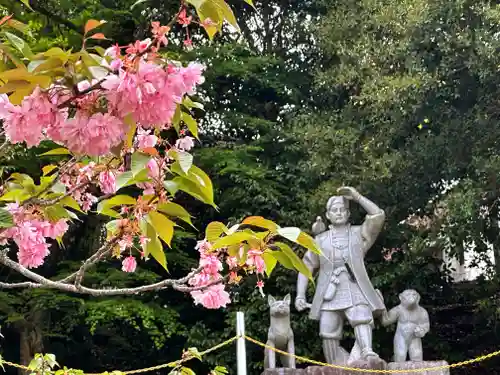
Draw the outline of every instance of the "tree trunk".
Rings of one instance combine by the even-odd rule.
[[[22,322],[19,328],[20,338],[20,363],[25,366],[29,365],[35,354],[43,352],[43,335],[42,331],[43,317],[43,311],[37,311],[28,315],[26,320]],[[26,371],[19,369],[19,375],[26,375]]]

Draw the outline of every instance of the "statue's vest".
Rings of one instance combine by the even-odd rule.
[[[369,304],[374,316],[381,314],[385,309],[384,303],[378,292],[374,288],[368,276],[364,262],[364,250],[363,239],[361,235],[361,226],[353,226],[349,225],[349,242],[347,263],[351,269],[357,283],[361,291]],[[310,311],[310,319],[319,320],[324,296],[331,279],[334,269],[332,263],[326,258],[333,259],[332,254],[325,254],[320,256],[320,271],[317,281],[317,285]],[[326,237],[327,241],[330,235],[329,230],[317,237]],[[330,247],[326,250],[319,244],[323,251],[333,251]]]

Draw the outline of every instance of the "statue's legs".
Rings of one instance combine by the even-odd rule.
[[[378,356],[373,352],[372,345],[372,337],[373,317],[372,312],[369,306],[363,304],[351,307],[346,310],[345,314],[350,324],[354,329],[356,341],[361,351],[361,355],[364,359],[368,356]]]
[[[320,320],[320,336],[323,340],[323,350],[326,362],[330,364],[341,363],[346,363],[347,352],[340,346],[340,341],[342,337],[344,320],[343,317],[343,312],[339,311],[321,311]]]

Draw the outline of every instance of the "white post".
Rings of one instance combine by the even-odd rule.
[[[236,327],[237,335],[240,336],[237,340],[237,375],[247,375],[246,354],[245,341],[245,331],[244,312],[237,312],[236,317]]]

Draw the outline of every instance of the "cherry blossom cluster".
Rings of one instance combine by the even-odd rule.
[[[18,248],[18,260],[21,265],[28,268],[35,268],[41,266],[46,258],[50,253],[49,249],[50,245],[46,240],[47,238],[54,239],[60,238],[68,229],[68,225],[66,220],[59,220],[55,222],[50,222],[44,219],[42,213],[34,207],[28,209],[18,206],[20,204],[12,203],[6,205],[6,209],[13,215],[14,222],[14,226],[0,233],[0,245],[6,245],[9,240],[13,238]]]
[[[218,251],[214,250],[211,243],[205,240],[198,242],[196,248],[200,254],[200,265],[202,271],[189,280],[189,284],[198,288],[206,287],[200,290],[192,291],[191,294],[196,304],[200,304],[206,308],[213,309],[224,307],[231,302],[230,297],[223,283],[216,283],[224,278],[220,272],[224,270],[223,263],[224,258],[229,270],[229,283],[237,283],[242,279],[238,274],[238,269],[240,268],[251,274],[255,272],[258,278],[257,285],[262,295],[262,290],[264,283],[260,277],[264,274],[266,267],[264,260],[262,256],[263,252],[255,249],[248,251],[246,260],[244,264],[240,265],[237,257],[226,255],[224,251]],[[240,247],[240,257],[243,257],[244,249]]]
[[[85,79],[68,71],[74,83],[69,85],[67,80],[55,81],[46,88],[38,87],[18,105],[11,103],[7,95],[0,94],[0,117],[5,135],[11,143],[25,143],[27,147],[38,146],[43,140],[50,140],[68,149],[73,156],[70,162],[61,163],[50,178],[54,178],[53,184],[61,184],[65,192],[43,202],[38,198],[8,205],[4,208],[13,215],[14,227],[0,231],[0,245],[6,245],[8,241],[14,241],[18,248],[18,263],[27,268],[41,267],[49,254],[50,240],[60,240],[68,228],[67,220],[50,221],[46,216],[45,208],[63,199],[69,199],[84,212],[90,211],[100,202],[117,194],[119,177],[130,170],[130,158],[137,150],[151,157],[146,165],[147,177],[136,181],[135,185],[143,192],[132,204],[124,204],[117,209],[120,216],[99,255],[110,255],[122,260],[122,271],[133,272],[137,269],[137,255],[144,259],[150,239],[143,234],[141,224],[152,210],[156,211],[158,205],[168,201],[164,183],[171,166],[180,153],[190,151],[195,141],[174,123],[174,117],[186,95],[193,95],[197,87],[204,82],[203,65],[192,62],[186,66],[162,58],[158,52],[160,47],[167,45],[170,27],[152,22],[152,39],[139,40],[127,46],[114,45],[105,51],[99,63],[107,73],[99,78]],[[225,250],[215,250],[208,241],[200,241],[196,247],[200,254],[200,271],[187,282],[194,289],[191,293],[195,303],[211,309],[224,307],[231,302],[222,274],[227,267],[229,283],[236,284],[241,280],[240,271],[257,274],[257,286],[262,294],[263,283],[262,278],[266,269],[262,251],[254,249],[245,252],[242,246],[239,257],[229,256]],[[188,27],[193,21],[183,4],[176,20],[186,32],[185,46],[192,46]],[[175,124],[180,137],[173,142],[162,135]],[[215,24],[208,18],[199,23],[203,28],[213,28]],[[90,157],[90,161],[81,162],[84,157]]]
[[[135,69],[126,68],[124,64],[100,82],[80,82],[76,93],[71,93],[71,89],[54,85],[45,91],[37,88],[18,105],[11,104],[6,94],[0,94],[0,118],[3,122],[5,133],[11,143],[25,142],[28,147],[36,146],[45,138],[65,146],[75,154],[94,156],[101,156],[109,154],[114,146],[118,146],[124,139],[128,129],[124,118],[130,114],[142,129],[138,135],[140,146],[152,145],[154,138],[145,133],[144,129],[155,128],[162,130],[171,126],[171,122],[177,106],[185,94],[192,94],[195,86],[203,82],[201,65],[192,62],[187,68],[168,64],[166,68],[154,62],[140,59]],[[180,147],[189,148],[190,140],[179,142]],[[68,106],[74,106],[75,114],[69,118]],[[85,93],[90,87],[96,87],[91,92]],[[123,61],[118,55],[113,61]],[[107,103],[104,109],[102,103]]]
[[[203,65],[191,62],[186,68],[180,64],[162,59],[158,54],[158,49],[169,41],[165,37],[170,28],[153,21],[152,28],[153,40],[147,39],[124,47],[112,46],[105,51],[100,65],[110,71],[103,79],[83,80],[70,87],[56,81],[46,89],[38,87],[18,105],[12,104],[6,94],[0,94],[0,117],[6,137],[12,143],[24,143],[29,147],[38,146],[42,140],[50,140],[66,147],[76,156],[104,157],[108,162],[100,164],[93,161],[84,165],[79,163],[61,171],[57,179],[66,189],[66,194],[74,199],[83,211],[87,212],[98,200],[98,191],[91,186],[98,186],[102,194],[111,195],[117,192],[117,176],[126,169],[121,161],[110,162],[115,147],[122,147],[121,155],[139,150],[146,150],[161,146],[165,150],[163,158],[157,152],[147,165],[149,181],[138,185],[145,195],[164,193],[163,180],[170,160],[167,150],[189,151],[194,145],[194,139],[181,132],[181,137],[172,145],[161,138],[160,131],[170,129],[175,111],[185,95],[194,94],[197,85],[203,83]],[[48,253],[46,245],[32,246],[30,250],[32,260],[25,260],[29,241],[46,244],[37,233],[48,233],[47,225],[61,227],[61,222],[44,224],[42,211],[37,212],[36,205],[28,210],[24,207],[18,207],[16,213],[16,227],[2,233],[2,239],[14,238],[20,247],[19,260],[21,264],[37,267],[43,264],[43,260]],[[127,116],[137,124],[131,149],[126,147],[124,141],[131,128]],[[136,220],[151,208],[140,199],[132,211]],[[31,227],[32,237],[15,237],[16,232],[25,227]],[[122,267],[129,273],[135,269],[134,262],[129,257]],[[120,246],[124,251],[125,238]]]

